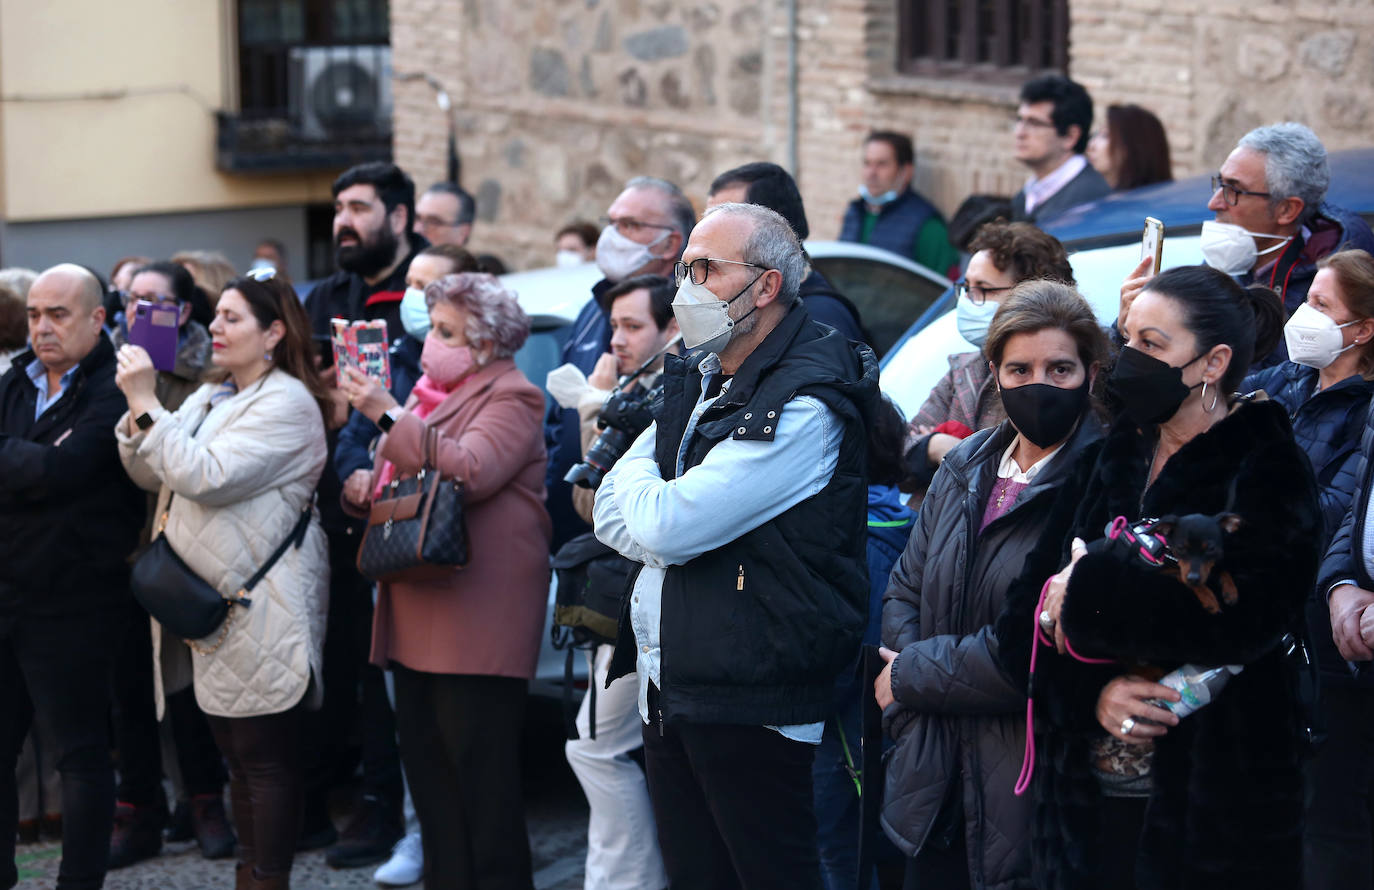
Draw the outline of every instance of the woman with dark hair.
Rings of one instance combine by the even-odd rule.
[[[1027,222],[1006,223],[998,221],[983,226],[968,245],[972,253],[964,278],[955,285],[958,298],[956,309],[960,334],[972,345],[982,348],[991,322],[1002,300],[1022,281],[1041,279],[1074,285],[1073,273],[1063,246],[1053,237]],[[949,356],[949,368],[911,421],[905,458],[910,475],[904,482],[905,489],[922,489],[928,485],[943,456],[965,436],[996,425],[1005,419],[988,362],[978,349]]]
[[[519,749],[528,681],[533,677],[547,604],[551,526],[543,505],[546,458],[543,435],[544,395],[523,376],[511,357],[527,338],[530,323],[513,294],[489,274],[465,273],[443,277],[425,288],[432,322],[421,356],[422,374],[402,408],[386,390],[354,369],[347,369],[339,385],[355,408],[385,431],[376,449],[376,469],[362,498],[345,498],[345,507],[361,515],[372,496],[399,475],[414,475],[423,465],[428,430],[438,432],[437,470],[463,480],[470,561],[461,571],[430,581],[380,583],[373,627],[371,660],[394,673],[400,753],[420,821],[426,888],[531,887],[530,851],[521,799]]]
[[[922,505],[916,526],[893,572],[882,605],[882,655],[889,662],[874,685],[896,748],[889,756],[881,822],[888,835],[909,858],[906,887],[982,887],[1008,890],[1031,887],[1028,842],[1032,832],[1030,805],[1012,794],[1024,741],[1024,694],[998,669],[992,624],[1001,610],[1006,590],[1036,541],[1061,485],[1070,477],[1078,454],[1102,436],[1090,392],[1108,351],[1107,340],[1086,301],[1069,284],[1040,280],[1020,284],[1000,303],[983,348],[1008,420],[966,438],[945,457]]]
[[[1088,160],[1117,192],[1173,180],[1169,144],[1162,122],[1151,112],[1135,104],[1114,104],[1107,107],[1106,127],[1095,132],[1088,142],[1086,153]]]
[[[1269,352],[1281,331],[1282,310],[1272,290],[1240,288],[1227,274],[1193,265],[1157,275],[1129,308],[1123,348],[1108,385],[1122,413],[1100,444],[1083,457],[1050,516],[996,626],[1000,661],[1010,677],[1033,676],[1034,745],[1028,745],[1026,768],[1034,769],[1035,832],[1030,842],[1037,888],[1301,887],[1302,719],[1282,638],[1300,629],[1302,605],[1313,582],[1322,532],[1316,485],[1281,404],[1232,396],[1253,356]],[[1188,665],[1220,670],[1231,678],[1204,708],[1179,719],[1180,693],[1154,680]]]
[[[158,511],[163,535],[192,571],[230,599],[283,542],[299,534],[252,592],[251,605],[235,605],[215,635],[184,645],[153,624],[156,702],[161,715],[166,695],[190,683],[229,768],[233,813],[239,839],[236,888],[287,888],[303,812],[300,710],[318,706],[328,581],[325,537],[313,510],[313,494],[326,460],[324,420],[330,404],[314,368],[309,321],[288,282],[270,270],[231,280],[219,300],[210,330],[217,381],[204,384],[175,412],[168,412],[156,396],[156,373],[146,350],[127,344],[118,351],[116,380],[130,406],[115,428],[121,457],[130,476],[144,489],[160,489]]]
[[[1335,536],[1362,485],[1358,467],[1374,384],[1374,257],[1364,250],[1344,250],[1321,259],[1306,300],[1284,326],[1290,361],[1251,375],[1242,384],[1242,391],[1265,390],[1290,413],[1297,442],[1309,458],[1319,483],[1326,544]],[[1314,588],[1306,603],[1307,629],[1319,669],[1322,710],[1327,738],[1309,761],[1304,864],[1306,890],[1334,890],[1370,884],[1374,869],[1374,782],[1368,768],[1368,742],[1374,705],[1374,672],[1354,673],[1334,642],[1327,596],[1329,585]]]

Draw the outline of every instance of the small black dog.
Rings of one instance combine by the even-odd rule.
[[[1170,553],[1176,560],[1180,582],[1192,590],[1205,610],[1213,614],[1221,612],[1221,604],[1207,583],[1224,552],[1223,533],[1235,533],[1242,523],[1241,518],[1235,514],[1222,512],[1213,516],[1202,514],[1190,514],[1179,517],[1173,515],[1162,517],[1154,529],[1167,540]],[[1220,570],[1218,580],[1223,600],[1227,606],[1236,604],[1238,594],[1234,581],[1228,572]]]

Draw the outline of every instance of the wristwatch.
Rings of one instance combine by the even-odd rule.
[[[377,419],[376,424],[383,433],[389,433],[396,422],[404,411],[402,407],[398,406],[394,406]]]
[[[144,412],[134,419],[135,424],[140,431],[145,431],[151,428],[155,424],[155,419],[149,412]]]

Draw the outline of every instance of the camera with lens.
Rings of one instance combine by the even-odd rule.
[[[638,387],[631,391],[616,391],[609,398],[599,413],[597,423],[602,432],[592,444],[582,461],[574,465],[565,476],[565,481],[596,491],[606,474],[633,442],[653,421],[651,406],[662,387],[648,390]]]

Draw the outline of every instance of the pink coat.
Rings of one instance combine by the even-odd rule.
[[[389,459],[401,475],[412,475],[421,467],[426,424],[440,431],[438,465],[441,473],[463,479],[470,563],[450,578],[427,582],[380,584],[373,625],[371,662],[384,667],[392,660],[416,671],[533,678],[544,625],[549,587],[550,520],[544,507],[546,454],[542,426],[544,396],[509,359],[499,359],[477,371],[436,407],[425,422],[407,411],[379,444],[377,466]]]

